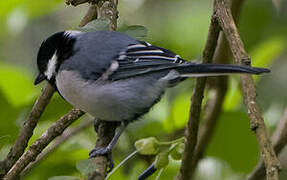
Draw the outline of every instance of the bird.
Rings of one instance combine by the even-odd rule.
[[[271,72],[266,68],[252,67],[227,64],[203,64],[185,60],[175,53],[167,49],[150,44],[144,41],[140,41],[120,32],[112,31],[97,31],[93,32],[67,31],[56,32],[43,41],[38,51],[37,60],[37,66],[39,73],[35,79],[34,84],[36,85],[45,80],[49,82],[68,103],[98,119],[108,122],[118,122],[121,124],[110,143],[105,147],[93,149],[90,153],[90,157],[109,154],[112,150],[118,139],[128,124],[138,119],[145,114],[160,100],[166,89],[173,87],[188,78],[198,77],[227,75],[239,73],[248,74],[258,74]]]

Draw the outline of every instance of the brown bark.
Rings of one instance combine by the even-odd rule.
[[[251,128],[255,133],[259,146],[260,151],[263,158],[267,170],[266,174],[267,180],[278,180],[279,176],[279,171],[281,167],[272,146],[267,133],[265,124],[259,107],[255,100],[256,98],[256,93],[255,84],[253,80],[251,75],[241,75],[240,77],[244,99],[246,105],[248,110],[248,115],[250,119]],[[241,40],[234,21],[231,15],[230,9],[226,8],[224,0],[218,0],[215,5],[217,10],[215,16],[221,27],[227,39],[236,63],[240,65],[250,65],[250,58],[244,48],[242,40]]]
[[[76,109],[71,110],[71,111],[56,122],[50,126],[46,132],[32,144],[30,145],[28,149],[18,160],[4,177],[3,180],[12,180],[18,177],[19,175],[27,165],[31,162],[35,161],[37,157],[48,144],[58,136],[62,134],[65,129],[81,116],[85,113]]]
[[[241,75],[242,90],[250,119],[251,129],[255,132],[263,159],[267,169],[267,179],[277,180],[280,168],[280,164],[271,145],[271,143],[267,134],[265,125],[259,107],[255,102],[256,92],[254,82],[251,75]],[[244,65],[250,65],[250,57],[246,52],[242,41],[241,40],[234,21],[231,14],[230,8],[227,7],[224,0],[214,0],[214,12],[211,21],[211,23],[208,39],[205,50],[203,54],[203,62],[210,62],[213,56],[219,32],[212,34],[211,33],[214,28],[212,25],[216,24],[217,30],[220,26],[226,37],[233,55],[237,64]],[[192,171],[189,170],[192,166],[192,160],[195,156],[195,146],[197,142],[197,137],[200,114],[201,105],[203,94],[205,79],[198,79],[196,82],[195,89],[192,100],[190,116],[186,129],[186,135],[187,141],[185,144],[185,148],[182,159],[182,163],[178,179],[189,180],[192,176]],[[216,39],[216,41],[210,41],[214,43],[209,42],[210,39]],[[209,61],[204,61],[206,56]]]
[[[191,179],[192,175],[192,171],[189,169],[192,165],[192,158],[194,157],[196,144],[197,142],[198,131],[200,119],[201,107],[206,80],[206,78],[198,78],[195,83],[195,86],[191,100],[191,103],[189,116],[189,120],[187,124],[185,132],[186,136],[185,148],[182,157],[182,161],[178,178],[180,180],[187,180]],[[216,48],[217,42],[219,35],[220,29],[217,22],[212,17],[207,40],[206,45],[203,52],[203,63],[211,63]]]
[[[45,87],[42,90],[41,94],[36,101],[27,119],[24,123],[23,127],[21,129],[18,137],[10,150],[10,151],[4,160],[0,162],[0,178],[4,176],[10,169],[21,156],[24,152],[36,126],[44,110],[50,101],[55,90],[54,89],[48,82]]]

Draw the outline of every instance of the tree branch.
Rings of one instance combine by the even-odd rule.
[[[248,111],[248,115],[250,119],[251,129],[255,132],[262,156],[267,169],[267,180],[272,179],[277,180],[279,175],[280,163],[276,156],[266,131],[266,129],[262,115],[258,106],[255,101],[256,95],[255,84],[251,75],[242,75],[240,76],[245,103],[247,106]],[[216,0],[215,6],[217,10],[215,15],[228,41],[236,63],[243,65],[250,65],[250,57],[246,52],[244,48],[243,43],[241,40],[235,24],[231,15],[230,10],[226,6],[223,0]]]
[[[190,170],[193,174],[198,162],[203,156],[215,129],[219,116],[222,110],[222,106],[227,90],[227,77],[215,77],[209,79],[212,81],[208,81],[211,87],[212,94],[214,94],[205,106],[205,114],[203,118],[203,122],[199,130],[198,142],[195,151],[194,156],[192,159],[192,164]],[[232,56],[228,43],[223,32],[220,32],[219,42],[214,55],[213,62],[222,64],[223,63],[227,63],[231,60]],[[244,0],[230,0],[229,2],[232,10],[232,15],[238,23],[239,14]]]
[[[117,10],[117,0],[101,0],[97,2],[97,5],[91,5],[88,11],[85,16],[82,20],[80,24],[80,28],[96,18],[101,19],[108,19],[110,22],[110,30],[116,30],[117,26],[118,11]],[[97,138],[96,147],[106,147],[114,136],[116,128],[118,125],[118,123],[99,121],[99,124],[97,132]],[[94,158],[95,165],[96,163],[97,165],[97,169],[92,173],[90,173],[88,179],[91,180],[103,180],[107,174],[108,160],[106,156],[98,156]]]
[[[97,3],[98,7],[98,13],[97,11],[98,16],[98,19],[108,19],[110,22],[110,30],[115,31],[117,28],[117,20],[118,16],[117,5],[117,0],[101,0]]]
[[[242,75],[241,80],[243,87],[243,92],[247,106],[248,110],[248,114],[251,120],[251,128],[255,131],[264,160],[267,167],[267,179],[278,179],[278,171],[280,168],[280,164],[273,150],[267,134],[265,125],[260,111],[258,106],[255,102],[255,86],[252,77],[248,75]],[[197,141],[197,134],[200,115],[201,101],[202,101],[205,79],[198,79],[196,82],[195,89],[194,93],[192,97],[193,101],[191,105],[190,117],[189,121],[187,125],[186,132],[187,141],[185,145],[185,149],[183,154],[182,163],[178,179],[191,179],[192,173],[190,170],[193,164],[191,160],[194,156],[195,152],[195,145]],[[239,35],[230,11],[226,6],[223,0],[214,0],[214,13],[211,22],[212,22],[209,33],[215,37],[211,37],[212,38],[217,40],[219,34],[211,34],[212,24],[216,24],[219,23],[227,39],[232,52],[234,57],[237,64],[250,65],[250,58],[245,50],[242,42]],[[214,49],[205,48],[203,55],[203,57],[207,57],[206,53],[212,54],[212,56],[206,59],[211,59],[214,54],[214,50],[216,46],[216,40],[214,44],[207,42],[206,47],[214,46]],[[209,41],[210,36],[209,35],[208,39]]]
[[[19,176],[19,175],[23,170],[29,163],[34,161],[37,157],[48,144],[58,136],[62,134],[65,129],[81,116],[85,113],[77,109],[73,109],[68,113],[50,126],[46,132],[32,144],[30,145],[28,149],[18,160],[4,177],[3,179],[5,180],[9,180],[14,179]]]
[[[97,6],[92,4],[92,6],[91,4],[86,14],[81,21],[79,27],[82,27],[89,23],[91,21],[97,18]]]
[[[201,107],[203,96],[206,80],[206,78],[197,78],[195,84],[195,86],[191,100],[191,103],[189,116],[189,120],[185,130],[186,138],[185,146],[182,158],[182,161],[178,178],[180,180],[190,180],[192,176],[192,172],[189,168],[193,165],[191,160],[194,156],[195,149],[197,141],[199,123],[200,119]],[[210,63],[212,60],[215,51],[220,30],[217,22],[215,22],[212,17],[210,26],[207,41],[203,53],[203,63]]]
[[[287,143],[287,109],[286,107],[284,114],[282,118],[279,122],[275,131],[272,137],[273,146],[276,153],[277,154],[279,154],[283,148],[284,148]]]
[[[97,132],[97,138],[96,147],[98,148],[102,147],[106,147],[112,139],[115,133],[115,132],[117,125],[116,123],[108,122],[104,121],[100,121],[99,124]],[[95,163],[97,168],[96,168],[94,172],[89,174],[88,179],[89,180],[104,180],[106,176],[107,172],[108,163],[109,163],[107,158],[104,154],[103,156],[98,156],[94,158],[94,163]]]
[[[26,176],[33,168],[39,164],[42,160],[48,156],[58,148],[61,144],[65,142],[69,139],[92,125],[94,121],[92,121],[94,120],[90,118],[89,119],[85,119],[82,123],[74,127],[68,129],[63,132],[63,134],[55,139],[53,144],[46,149],[38,156],[34,162],[32,162],[26,167],[25,168],[20,175],[22,177]]]
[[[1,171],[0,174],[0,178],[4,176],[15,163],[21,156],[24,152],[30,139],[33,134],[33,130],[34,130],[45,108],[48,104],[55,90],[48,82],[45,87],[42,90],[41,94],[36,101],[28,117],[20,131],[19,135],[10,151],[7,156],[4,160],[0,162],[0,167]]]
[[[25,149],[29,140],[33,133],[33,131],[42,113],[49,101],[54,91],[54,89],[48,82],[41,95],[36,102],[27,120],[24,125],[16,142],[7,157],[4,161],[0,162],[0,166],[1,170],[0,175],[1,179],[8,171],[8,174],[4,177],[6,178],[19,176],[19,173],[23,170],[23,166],[19,165],[19,162],[25,162],[27,166],[30,162],[35,160],[37,156],[40,152],[36,152],[35,157],[30,156],[28,151],[23,155]],[[96,18],[96,14],[91,16],[89,16],[95,12],[95,7],[96,6],[92,5],[89,10],[87,14],[81,22],[80,26],[83,26],[95,18]],[[37,141],[32,144],[35,146],[34,149],[41,149],[41,151],[47,146],[49,142],[36,143]],[[71,112],[78,115],[76,115],[71,118],[66,119],[71,120],[70,124],[84,113],[79,110],[72,110]],[[81,0],[76,1],[70,0],[65,1],[74,5],[78,5],[82,3],[88,2],[89,1]],[[114,24],[110,26],[116,27]],[[46,144],[46,146],[42,146],[42,144]],[[106,2],[102,4],[107,5]],[[43,147],[37,147],[38,145]],[[58,133],[55,137],[59,135]],[[15,164],[16,160],[18,162]],[[63,131],[64,129],[60,130]],[[92,1],[95,2],[97,1]]]
[[[272,142],[275,152],[277,156],[283,149],[287,143],[287,107],[282,118],[277,125],[277,127],[272,137]],[[265,176],[266,172],[264,164],[264,162],[261,157],[259,161],[259,162],[253,170],[247,177],[248,180],[254,180],[263,179]]]

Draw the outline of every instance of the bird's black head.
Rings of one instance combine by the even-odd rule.
[[[39,72],[38,76],[36,78],[34,83],[35,85],[45,80],[49,81],[52,84],[56,83],[55,82],[55,77],[62,62],[68,58],[73,55],[73,46],[76,40],[76,36],[81,33],[77,31],[62,31],[64,32],[59,32],[54,34],[48,38],[44,41],[42,43],[39,49],[37,57],[37,64]]]

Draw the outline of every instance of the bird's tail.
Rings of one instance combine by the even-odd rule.
[[[214,76],[219,76],[233,74],[257,74],[266,73],[270,72],[270,70],[266,68],[262,68],[245,66],[234,65],[226,64],[191,64],[187,63],[186,64],[182,64],[182,65],[177,67],[176,69],[181,75],[181,77],[195,77]]]

